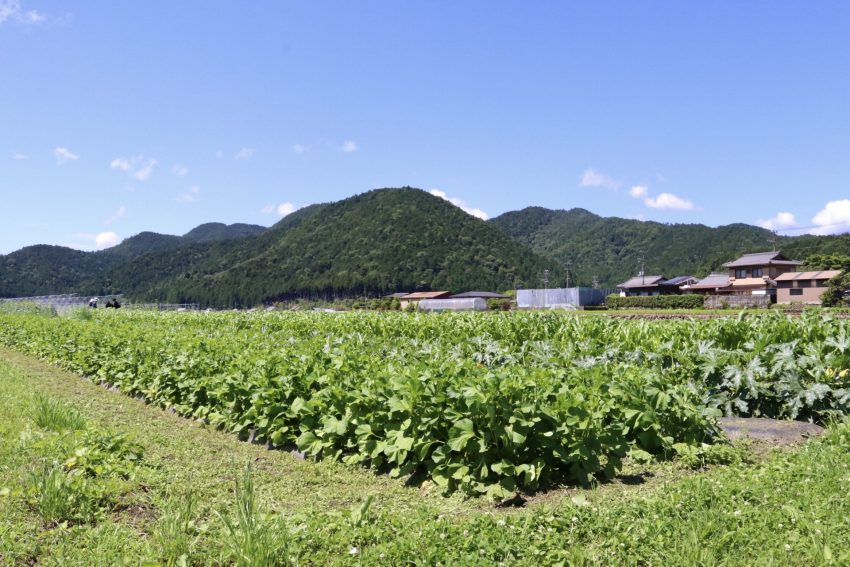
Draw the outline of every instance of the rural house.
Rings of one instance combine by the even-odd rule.
[[[779,251],[746,254],[735,260],[721,265],[729,271],[729,286],[720,289],[716,292],[737,295],[760,295],[775,296],[776,284],[776,278],[784,273],[795,272],[802,262],[788,259]]]

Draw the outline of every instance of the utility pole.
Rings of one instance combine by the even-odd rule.
[[[641,251],[641,255],[639,257],[640,266],[640,270],[639,274],[642,278],[642,284],[645,284],[645,252]]]
[[[592,288],[595,289],[599,289],[599,281],[597,276],[595,274],[592,278]]]
[[[565,265],[566,277],[566,283],[565,287],[569,289],[570,277],[570,272],[572,264],[572,261],[567,261]]]
[[[545,308],[547,304],[548,294],[549,272],[551,271],[548,269],[544,269],[544,277],[543,279],[544,285],[543,308]]]
[[[772,243],[774,252],[776,251],[777,239],[777,231],[774,229],[772,232],[772,236],[768,240],[768,242]]]

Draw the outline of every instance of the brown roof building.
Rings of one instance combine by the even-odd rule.
[[[784,273],[776,277],[777,289],[777,303],[801,303],[813,305],[821,305],[821,296],[826,289],[828,280],[842,273],[838,270],[824,270],[826,271],[792,272]]]
[[[407,308],[411,304],[417,304],[424,299],[441,299],[450,297],[451,293],[447,291],[429,291],[427,292],[417,292],[409,293],[399,298],[400,300],[400,308],[403,309]]]

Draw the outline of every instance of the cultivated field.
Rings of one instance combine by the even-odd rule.
[[[5,523],[0,557],[17,559],[39,551],[55,560],[58,546],[106,525],[127,526],[114,512],[138,497],[140,479],[147,479],[155,494],[136,528],[145,539],[128,556],[166,563],[229,563],[263,547],[292,562],[439,563],[714,564],[842,562],[839,540],[848,535],[848,503],[834,499],[849,487],[847,425],[834,424],[825,439],[794,451],[753,457],[744,446],[723,444],[713,422],[720,413],[812,419],[821,423],[845,415],[850,404],[850,322],[812,314],[794,319],[775,314],[711,320],[630,321],[540,313],[424,316],[405,314],[159,314],[81,311],[76,317],[0,314],[0,345],[59,365],[94,382],[89,384],[5,350],[3,369],[4,415],[18,414],[1,433],[19,442],[0,464],[12,472],[2,503],[15,520]],[[240,477],[241,507],[227,508],[220,486],[210,482],[193,492],[193,460],[200,476]],[[190,461],[165,462],[163,454],[185,454],[200,425],[232,434],[215,440],[216,454],[199,459],[208,440],[195,436]],[[164,414],[152,407],[132,409],[141,416],[127,423],[108,414],[122,415],[132,401],[93,385],[104,384],[195,421]],[[293,461],[302,475],[315,476],[316,494],[300,492],[293,503],[273,485],[292,483]],[[276,464],[252,473],[263,490],[245,491],[252,482],[241,473],[246,453],[273,455]],[[519,493],[532,502],[529,510],[506,513],[491,504]],[[156,534],[168,520],[187,546],[169,551]],[[51,491],[69,490],[71,506],[44,514]],[[338,471],[337,510],[321,496],[333,482],[326,471]],[[173,437],[144,438],[157,420],[167,419]],[[27,520],[42,525],[35,544],[20,534]],[[181,512],[178,502],[214,493],[211,501]],[[171,476],[178,494],[173,502],[159,493]],[[637,479],[646,486],[625,489],[623,479]],[[99,434],[101,421],[109,421],[112,434]],[[690,469],[714,465],[712,470],[695,474]],[[124,549],[117,541],[103,555]],[[214,533],[216,545],[200,550]]]

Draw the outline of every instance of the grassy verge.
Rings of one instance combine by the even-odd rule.
[[[827,437],[793,451],[776,452],[755,464],[731,465],[693,474],[669,464],[651,466],[648,480],[634,487],[618,483],[595,490],[563,490],[534,498],[524,510],[495,509],[488,501],[443,497],[429,484],[408,488],[400,481],[329,461],[316,463],[246,443],[138,402],[16,353],[0,350],[0,555],[0,564],[81,565],[445,564],[696,565],[841,565],[850,562],[845,543],[850,535],[850,425],[834,426]]]

